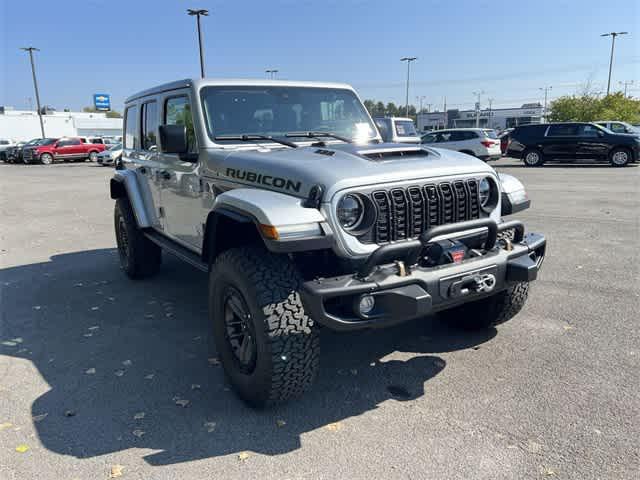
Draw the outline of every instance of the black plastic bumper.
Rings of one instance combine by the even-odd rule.
[[[489,219],[437,227],[423,234],[423,239],[389,245],[378,248],[357,274],[312,280],[304,283],[301,293],[305,308],[313,319],[326,327],[336,330],[353,330],[367,328],[385,327],[447,309],[492,295],[507,288],[513,282],[530,282],[536,279],[545,254],[546,240],[542,235],[533,233],[525,235],[522,223],[517,221],[505,222],[499,226]],[[396,263],[383,263],[396,260],[411,262],[431,239],[442,235],[477,227],[479,223],[488,228],[486,243],[487,253],[464,261],[430,268],[414,267],[403,272]],[[515,229],[515,238],[509,249],[494,246],[497,233],[507,229]],[[374,296],[375,308],[367,315],[360,314],[357,306],[360,299],[365,294]],[[344,304],[354,307],[345,309]]]

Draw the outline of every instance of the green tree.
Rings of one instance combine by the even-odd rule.
[[[122,118],[122,114],[119,112],[114,110],[106,111],[98,110],[94,107],[85,107],[81,110],[86,113],[106,113],[106,117],[109,118]]]
[[[549,121],[582,121],[587,122],[601,120],[612,120],[625,121],[631,123],[638,123],[640,120],[640,100],[631,98],[626,98],[621,91],[601,98],[593,94],[586,92],[578,96],[563,96],[551,102],[547,117]]]
[[[397,116],[398,114],[398,107],[392,102],[388,102],[385,109],[385,114],[388,116]]]
[[[366,99],[363,103],[368,112],[372,115],[374,115],[375,109],[375,102],[374,100]]]
[[[375,106],[375,114],[378,115],[384,115],[385,108],[383,102],[379,101],[378,101]]]

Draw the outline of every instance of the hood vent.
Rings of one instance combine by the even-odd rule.
[[[393,148],[383,148],[366,150],[362,150],[357,153],[369,159],[377,161],[381,161],[393,158],[402,157],[400,158],[413,157],[424,157],[429,155],[429,152],[419,147],[397,147]]]

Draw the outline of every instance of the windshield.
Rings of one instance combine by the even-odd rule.
[[[279,137],[294,132],[328,132],[360,142],[366,142],[376,137],[376,131],[366,111],[357,97],[352,91],[345,89],[275,86],[241,87],[232,86],[228,87],[203,87],[201,94],[208,132],[211,139],[219,143],[234,143],[238,140],[214,140],[215,137],[226,136],[259,135]]]
[[[108,150],[118,150],[122,149],[122,144],[120,143],[121,144],[116,144],[109,146]]]
[[[415,127],[412,121],[408,120],[396,120],[395,123],[396,134],[399,136],[416,136],[417,134]]]
[[[45,138],[47,139],[43,139],[37,144],[40,145],[49,145],[54,143],[58,140],[57,139],[51,138]]]

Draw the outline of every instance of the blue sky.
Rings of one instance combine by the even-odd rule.
[[[32,45],[41,48],[36,58],[42,102],[60,109],[67,107],[75,110],[91,104],[93,92],[111,93],[114,108],[120,108],[126,95],[162,82],[199,75],[195,20],[184,13],[187,7],[209,8],[211,16],[203,19],[207,75],[215,77],[265,78],[265,68],[278,68],[280,78],[347,82],[355,86],[363,98],[404,103],[405,67],[399,60],[402,56],[418,56],[412,66],[411,103],[417,103],[416,96],[425,96],[424,104],[441,105],[446,96],[448,107],[467,108],[474,104],[473,91],[484,90],[483,104],[491,97],[495,108],[543,100],[539,87],[553,85],[552,97],[576,92],[590,79],[596,89],[606,89],[610,39],[599,37],[600,33],[625,30],[632,33],[617,40],[612,84],[618,87],[618,81],[636,80],[631,93],[640,97],[640,3],[633,0],[520,1],[306,0],[154,0],[0,0],[0,62],[0,104],[25,108],[34,95],[27,55],[18,47]]]

